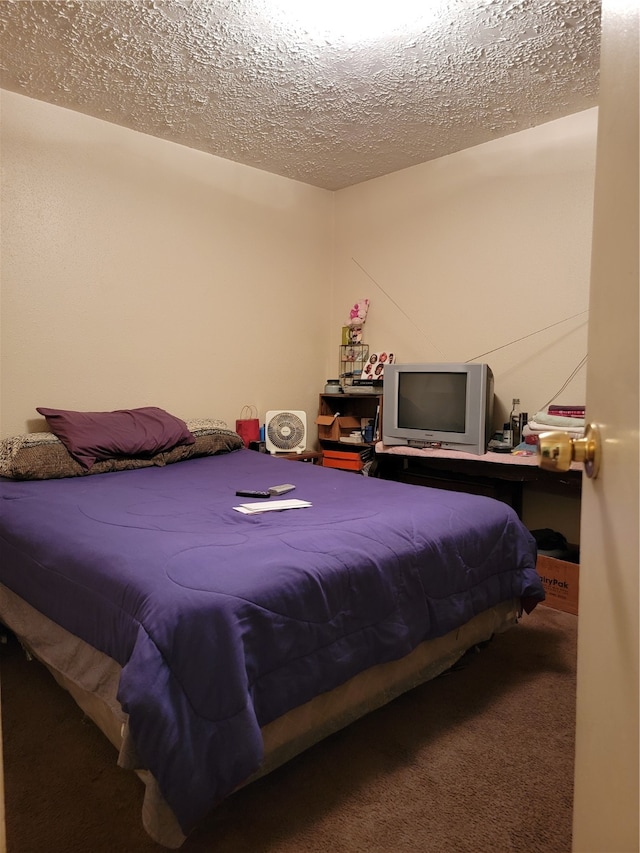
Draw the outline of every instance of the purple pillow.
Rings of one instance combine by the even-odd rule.
[[[163,451],[167,451],[177,446],[194,444],[195,438],[182,420],[157,407],[147,407],[109,412],[83,412],[37,407],[37,412],[44,416],[50,429],[62,442],[71,456],[87,470],[97,461],[117,457],[147,457]]]

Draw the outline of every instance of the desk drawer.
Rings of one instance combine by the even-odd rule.
[[[328,467],[360,472],[363,468],[364,464],[360,453],[356,452],[345,452],[329,450],[325,450],[323,454],[322,463],[323,467]]]

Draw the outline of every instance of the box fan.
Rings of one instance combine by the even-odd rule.
[[[265,420],[265,443],[267,452],[274,453],[301,453],[306,449],[307,431],[306,413],[302,411],[290,411],[280,410],[267,412]]]

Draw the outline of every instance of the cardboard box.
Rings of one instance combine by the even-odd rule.
[[[319,440],[324,440],[339,441],[341,436],[348,436],[352,430],[360,430],[361,426],[361,422],[360,418],[349,416],[319,415],[314,422],[318,425],[318,436]]]
[[[359,471],[363,469],[364,464],[360,454],[356,452],[348,452],[328,450],[324,450],[323,455],[322,464],[324,467],[339,468],[344,470]]]
[[[548,556],[539,555],[537,559],[537,571],[541,578],[546,595],[544,605],[578,616],[579,582],[579,564],[564,561]]]

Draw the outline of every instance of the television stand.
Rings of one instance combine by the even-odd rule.
[[[581,498],[582,466],[574,462],[569,472],[555,473],[537,467],[537,456],[516,456],[509,454],[488,452],[482,455],[446,450],[424,449],[405,447],[388,447],[379,442],[376,446],[376,462],[375,475],[383,479],[488,496],[508,503],[522,519],[524,489]]]

